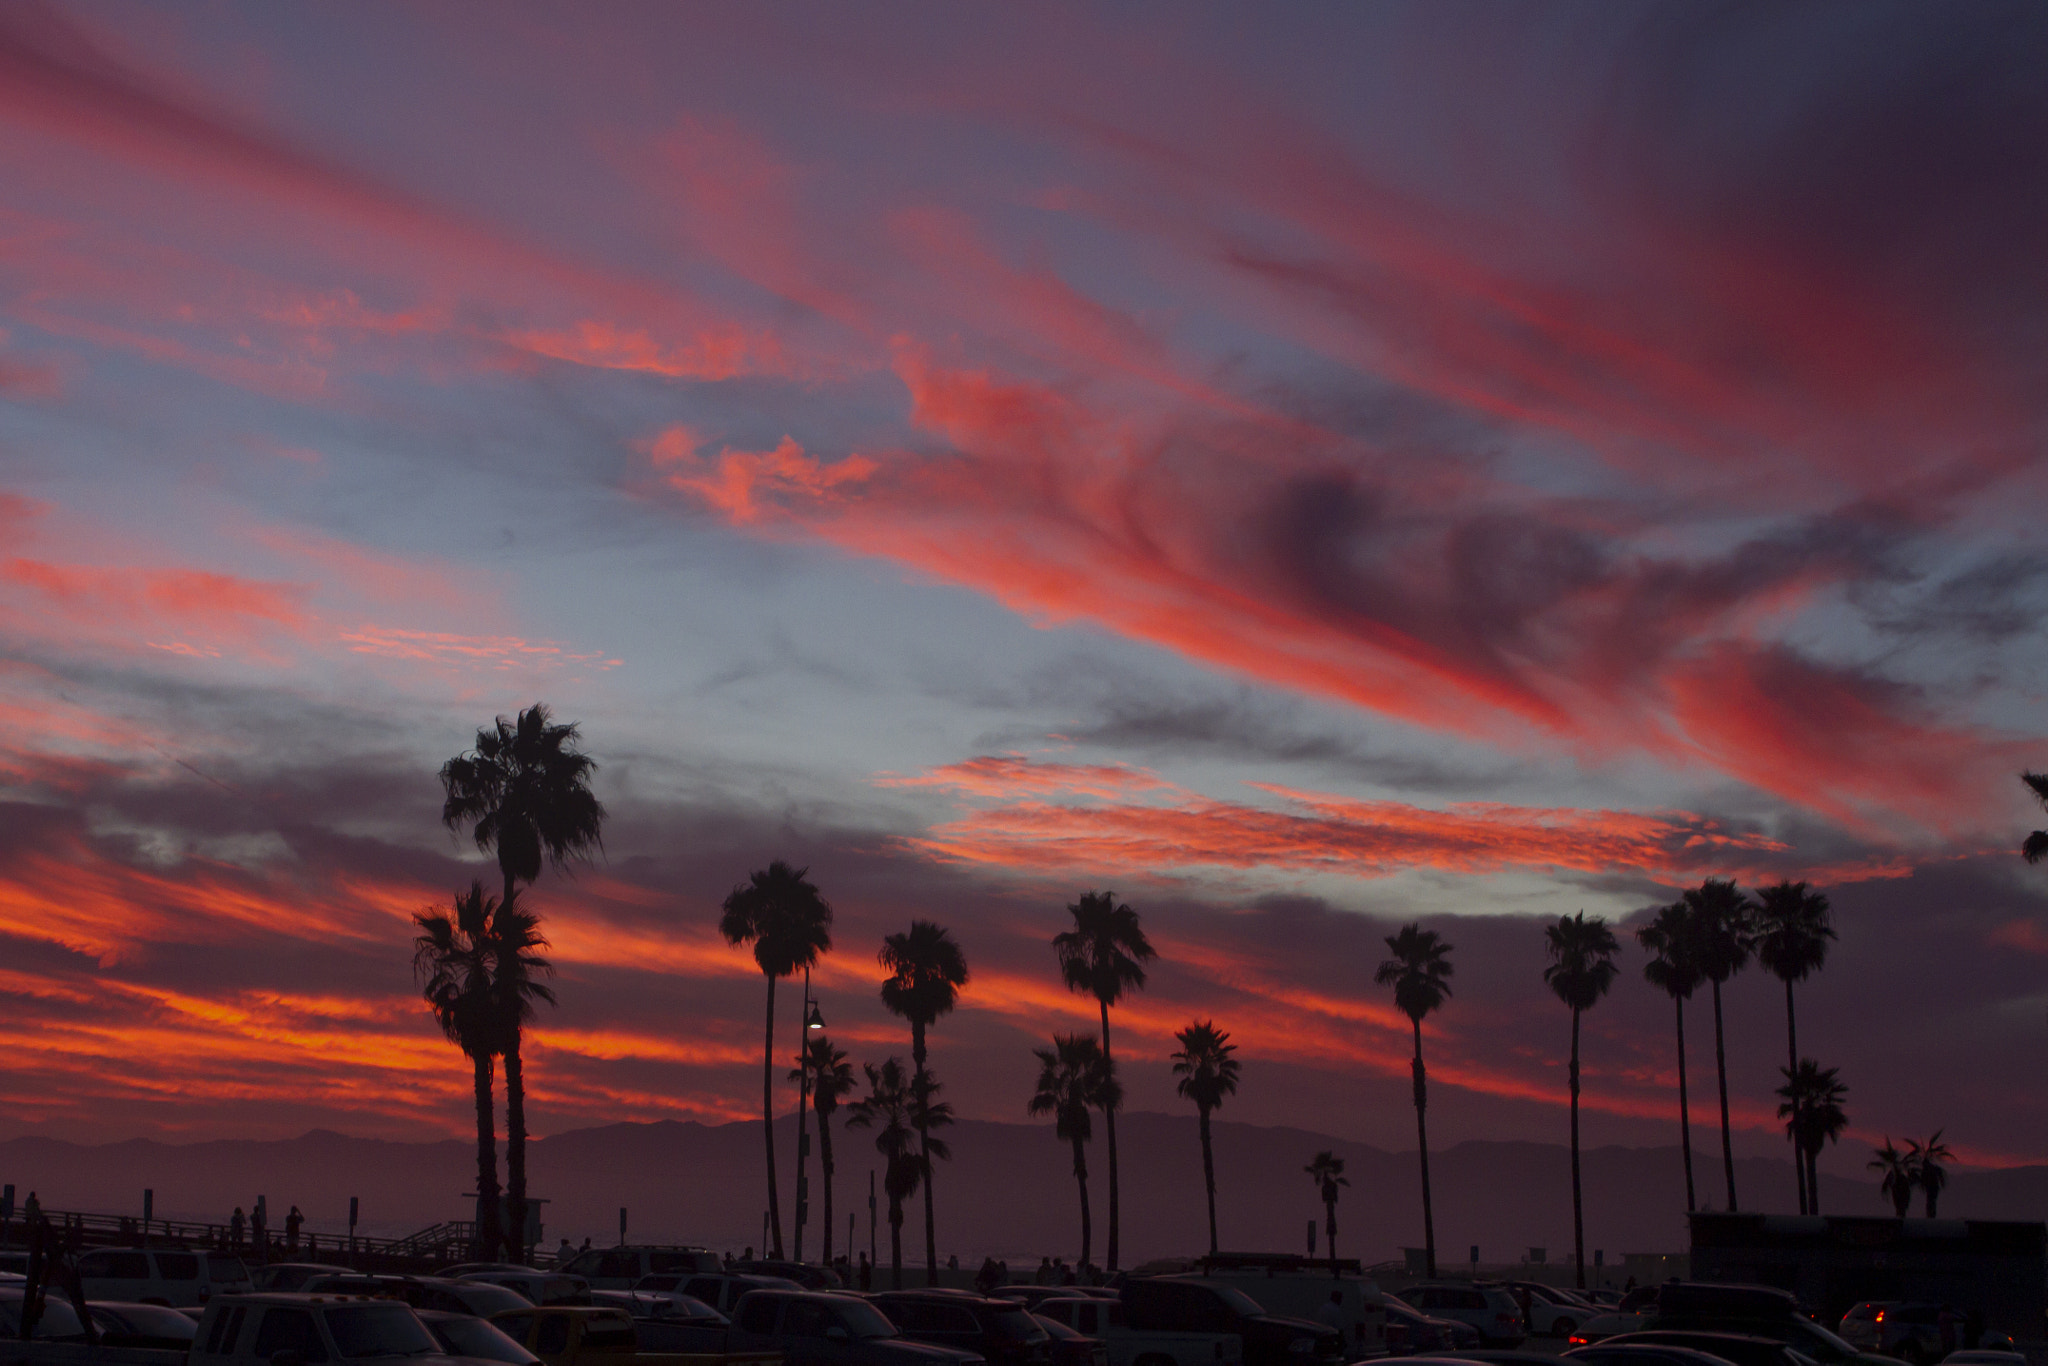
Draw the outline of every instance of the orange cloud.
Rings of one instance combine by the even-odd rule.
[[[785,367],[779,342],[773,336],[747,333],[736,327],[721,328],[680,347],[660,344],[644,330],[629,330],[602,320],[585,320],[566,330],[521,330],[505,334],[506,343],[534,354],[587,367],[657,374],[667,377],[717,381],[744,375],[782,373]]]
[[[651,444],[651,459],[662,480],[669,488],[695,496],[740,524],[753,522],[764,514],[760,499],[798,496],[819,502],[839,498],[841,486],[856,485],[876,474],[877,463],[857,455],[827,464],[805,454],[802,447],[787,435],[772,451],[752,452],[723,449],[714,463],[699,454],[697,437],[686,427],[671,427]]]

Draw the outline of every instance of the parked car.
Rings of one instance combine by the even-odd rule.
[[[870,1298],[907,1339],[960,1349],[980,1355],[993,1366],[1052,1366],[1051,1337],[1023,1306],[1012,1301],[982,1297],[908,1290],[879,1293]]]
[[[1773,1338],[1823,1366],[1892,1366],[1889,1359],[1861,1351],[1805,1314],[1792,1294],[1774,1287],[1670,1282],[1658,1287],[1657,1310],[1643,1325],[1646,1332],[1719,1332]]]
[[[1633,1342],[1617,1343],[1611,1342],[1575,1349],[1565,1355],[1563,1361],[1582,1363],[1586,1366],[1733,1366],[1727,1359],[1699,1349],[1667,1344]]]
[[[1037,1315],[1064,1325],[1070,1330],[1101,1341],[1106,1350],[1110,1366],[1239,1366],[1243,1359],[1243,1341],[1236,1333],[1131,1328],[1121,1300],[1069,1296],[1042,1299],[1036,1309]]]
[[[1651,1285],[1639,1287],[1626,1293],[1615,1307],[1582,1321],[1568,1337],[1570,1346],[1589,1345],[1620,1334],[1632,1333],[1643,1329],[1656,1311],[1660,1286]]]
[[[415,1315],[433,1336],[445,1353],[478,1361],[504,1362],[509,1366],[540,1366],[537,1357],[502,1331],[498,1326],[474,1315],[424,1309],[415,1311]]]
[[[1569,1337],[1579,1324],[1601,1312],[1588,1301],[1569,1291],[1534,1281],[1512,1280],[1504,1283],[1507,1289],[1525,1303],[1528,1333],[1535,1336]]]
[[[1313,1362],[1339,1365],[1348,1359],[1343,1337],[1336,1329],[1317,1322],[1268,1314],[1258,1303],[1235,1288],[1194,1277],[1168,1276],[1128,1280],[1120,1289],[1127,1323],[1134,1329],[1235,1334],[1241,1338],[1245,1366],[1312,1366]]]
[[[733,1344],[743,1350],[780,1352],[787,1366],[983,1366],[986,1361],[977,1353],[913,1341],[903,1336],[885,1314],[869,1301],[846,1293],[772,1289],[750,1291],[740,1299],[733,1316]]]
[[[1520,1345],[1530,1332],[1516,1296],[1499,1282],[1438,1281],[1413,1284],[1401,1290],[1400,1298],[1423,1314],[1462,1322],[1477,1330],[1483,1345],[1512,1348]]]
[[[1859,1350],[1897,1357],[1917,1366],[1927,1366],[1943,1358],[1940,1325],[1940,1304],[1893,1301],[1865,1301],[1851,1308],[1841,1321],[1837,1334]]]
[[[237,1254],[182,1250],[101,1248],[85,1252],[78,1258],[78,1270],[86,1298],[175,1306],[204,1304],[215,1295],[246,1293],[254,1289],[246,1266]]]
[[[1394,1294],[1382,1294],[1382,1306],[1385,1318],[1382,1333],[1390,1355],[1412,1355],[1424,1353],[1440,1353],[1479,1348],[1480,1340],[1477,1330],[1462,1322],[1425,1315]]]
[[[1046,1286],[1031,1284],[1011,1284],[997,1287],[992,1293],[993,1297],[1014,1300],[1032,1309],[1042,1301],[1054,1298],[1100,1298],[1114,1300],[1120,1297],[1115,1289],[1104,1287],[1086,1287],[1078,1285]]]
[[[1059,1320],[1034,1313],[1033,1317],[1049,1335],[1052,1360],[1052,1366],[1110,1366],[1110,1357],[1106,1344],[1098,1338],[1081,1333]]]
[[[310,1263],[275,1263],[258,1268],[251,1272],[252,1287],[258,1291],[290,1291],[304,1289],[307,1282],[317,1276],[353,1274],[351,1268],[337,1265]]]
[[[590,1305],[590,1285],[579,1276],[526,1268],[471,1271],[454,1278],[462,1282],[496,1285],[517,1292],[533,1305]]]
[[[31,1336],[33,1340],[64,1341],[84,1341],[85,1331],[72,1306],[62,1298],[46,1295],[42,1315],[37,1321]],[[0,1286],[0,1339],[14,1340],[21,1338],[21,1317],[25,1286],[17,1284]]]
[[[213,1297],[200,1320],[189,1358],[193,1366],[315,1366],[331,1362],[411,1361],[416,1366],[444,1366],[447,1361],[438,1342],[406,1304],[353,1298],[330,1298],[299,1292],[263,1292]]]
[[[88,1302],[88,1311],[103,1346],[188,1351],[196,1334],[196,1321],[175,1309],[159,1305],[111,1302]]]
[[[310,1293],[363,1296],[404,1300],[410,1307],[486,1317],[508,1309],[530,1307],[533,1302],[511,1288],[487,1281],[399,1275],[376,1275],[350,1272],[337,1275],[327,1274],[310,1279],[303,1288]]]
[[[1581,1360],[1581,1354],[1600,1350],[1625,1351],[1635,1348],[1663,1348],[1686,1349],[1705,1353],[1733,1366],[1811,1366],[1811,1361],[1775,1338],[1737,1333],[1654,1331],[1617,1335],[1594,1347],[1575,1349],[1566,1353],[1562,1361]]]
[[[659,1294],[637,1291],[592,1291],[594,1302],[620,1304],[632,1315],[643,1353],[724,1354],[732,1348],[730,1319],[696,1298],[680,1294]]]
[[[753,1290],[799,1290],[805,1288],[798,1283],[785,1277],[738,1273],[719,1273],[690,1276],[682,1282],[682,1292],[709,1305],[730,1317],[741,1297]]]
[[[554,1305],[506,1311],[492,1317],[490,1322],[547,1366],[591,1366],[638,1354],[639,1342],[631,1317],[620,1308],[580,1305]]]
[[[846,1285],[837,1272],[828,1267],[801,1262],[777,1259],[755,1259],[735,1262],[726,1269],[746,1274],[777,1276],[794,1281],[804,1288],[815,1290],[843,1289]]]
[[[555,1268],[557,1272],[581,1278],[589,1289],[629,1289],[644,1276],[655,1273],[717,1272],[724,1269],[722,1257],[706,1248],[683,1245],[645,1245],[624,1244],[608,1248],[595,1248],[581,1252]]]

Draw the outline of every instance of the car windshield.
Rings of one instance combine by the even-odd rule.
[[[1835,1333],[1816,1323],[1802,1319],[1796,1321],[1805,1340],[1800,1344],[1810,1356],[1854,1358],[1860,1355],[1859,1351]]]
[[[366,1304],[330,1308],[326,1315],[328,1325],[341,1355],[345,1358],[426,1355],[438,1352],[438,1345],[410,1309],[401,1304]]]
[[[997,1311],[991,1315],[991,1324],[996,1337],[1007,1341],[1028,1342],[1044,1342],[1048,1336],[1031,1315],[1019,1307],[1013,1310]]]
[[[470,1312],[487,1317],[505,1311],[532,1307],[532,1301],[514,1290],[487,1282],[465,1281],[455,1296],[468,1306]]]
[[[33,1337],[41,1339],[83,1337],[84,1330],[70,1304],[54,1298],[45,1298],[42,1316],[37,1321]],[[17,1294],[10,1298],[0,1300],[0,1332],[10,1338],[18,1338],[22,1297]]]
[[[479,1319],[461,1316],[434,1319],[429,1326],[445,1350],[454,1355],[510,1363],[514,1366],[530,1366],[539,1359],[495,1326]]]
[[[1243,1292],[1233,1287],[1225,1286],[1212,1286],[1211,1288],[1222,1300],[1227,1307],[1241,1314],[1264,1316],[1266,1311],[1255,1301]]]
[[[848,1298],[834,1303],[834,1310],[841,1325],[856,1339],[891,1338],[897,1336],[897,1329],[891,1321],[873,1306],[865,1302]]]
[[[710,1305],[701,1300],[685,1294],[676,1294],[669,1298],[670,1312],[677,1317],[693,1319],[712,1319],[722,1323],[726,1321],[723,1315]]]
[[[1040,1315],[1032,1315],[1033,1319],[1050,1337],[1065,1340],[1075,1339],[1081,1337],[1080,1333],[1058,1320]]]
[[[171,1308],[144,1304],[123,1304],[116,1308],[110,1307],[103,1311],[125,1325],[127,1330],[163,1338],[175,1338],[189,1342],[196,1336],[197,1322]],[[88,1306],[97,1310],[98,1306]]]
[[[209,1279],[215,1283],[245,1281],[249,1280],[249,1274],[244,1264],[238,1256],[231,1254],[207,1253],[206,1260]]]
[[[1385,1304],[1398,1310],[1413,1314],[1418,1312],[1406,1301],[1391,1293],[1386,1293],[1381,1296]]]

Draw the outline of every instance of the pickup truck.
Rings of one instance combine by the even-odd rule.
[[[1136,1330],[1236,1335],[1241,1339],[1243,1366],[1341,1366],[1350,1360],[1342,1333],[1322,1323],[1271,1314],[1241,1290],[1193,1276],[1164,1276],[1129,1279],[1119,1293],[1127,1324]]]
[[[732,1318],[734,1346],[780,1353],[787,1366],[988,1366],[984,1357],[977,1353],[907,1339],[887,1316],[864,1298],[841,1292],[753,1290],[740,1299]]]
[[[201,1315],[189,1357],[192,1366],[322,1366],[343,1361],[354,1363],[445,1361],[441,1347],[408,1306],[396,1301],[290,1292],[271,1292],[240,1295],[214,1295]]]
[[[1243,1341],[1237,1334],[1132,1329],[1126,1321],[1122,1302],[1098,1298],[1054,1297],[1040,1300],[1033,1312],[1086,1336],[1098,1339],[1108,1351],[1110,1366],[1243,1366]]]
[[[490,1322],[548,1366],[780,1366],[781,1356],[773,1351],[687,1353],[656,1353],[642,1351],[634,1320],[622,1309],[614,1307],[541,1306],[528,1309],[507,1310],[492,1316]]]

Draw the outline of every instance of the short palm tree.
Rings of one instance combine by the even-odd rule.
[[[1948,1182],[1944,1164],[1954,1161],[1953,1154],[1941,1141],[1941,1131],[1937,1130],[1925,1143],[1914,1142],[1910,1144],[1907,1160],[1913,1174],[1913,1181],[1925,1195],[1925,1217],[1931,1220],[1937,1217],[1938,1198]]]
[[[1580,1161],[1579,1111],[1580,1093],[1580,1017],[1607,993],[1618,971],[1613,959],[1620,946],[1602,918],[1589,919],[1581,912],[1572,917],[1560,917],[1556,925],[1546,928],[1546,943],[1552,962],[1544,971],[1544,979],[1572,1013],[1572,1038],[1569,1071],[1571,1155],[1577,1287],[1585,1287],[1583,1212]]]
[[[950,1108],[933,1100],[936,1083],[929,1080],[922,1094],[904,1070],[901,1060],[891,1057],[879,1068],[865,1064],[869,1093],[850,1107],[849,1127],[875,1129],[875,1149],[884,1157],[884,1189],[889,1201],[892,1259],[892,1288],[902,1289],[902,1240],[903,1202],[916,1193],[925,1171],[918,1136],[951,1121]],[[941,1140],[929,1139],[929,1151],[936,1157],[947,1157],[947,1147]]]
[[[834,1164],[831,1135],[831,1118],[843,1100],[852,1093],[856,1086],[851,1065],[844,1050],[837,1048],[821,1032],[808,1038],[797,1068],[789,1073],[789,1080],[801,1081],[807,1069],[811,1078],[812,1106],[818,1121],[823,1192],[823,1227],[821,1259],[828,1266],[832,1260],[830,1248],[833,1226],[833,1196]]]
[[[538,1003],[557,1004],[554,992],[537,978],[553,974],[552,964],[538,953],[550,943],[539,930],[539,919],[520,904],[518,892],[500,903],[490,919],[485,944],[492,965],[492,999],[504,1061],[508,1125],[507,1184],[520,1191],[522,1197],[508,1201],[508,1227],[504,1230],[507,1248],[517,1263],[525,1264],[526,1238],[524,1089],[521,1049],[524,1027],[534,1020]],[[520,1142],[510,1142],[515,1133]]]
[[[2036,830],[2027,837],[2023,844],[2022,853],[2027,862],[2036,863],[2048,857],[2048,831]],[[2048,807],[2048,773],[2025,772],[2021,776],[2022,780],[2044,807]]]
[[[1841,1103],[1846,1099],[1846,1087],[1840,1082],[1837,1068],[1821,1069],[1815,1059],[1802,1059],[1798,1068],[1780,1068],[1787,1083],[1776,1090],[1781,1099],[1777,1114],[1785,1120],[1795,1145],[1795,1161],[1801,1164],[1802,1213],[1819,1214],[1817,1155],[1827,1143],[1836,1141],[1848,1122]]]
[[[1688,890],[1683,896],[1692,920],[1698,967],[1711,986],[1714,1014],[1717,1079],[1719,1095],[1727,1210],[1736,1211],[1737,1203],[1727,1091],[1727,1076],[1721,986],[1748,964],[1752,949],[1752,905],[1732,880],[1707,879],[1700,888]]]
[[[1759,965],[1782,981],[1785,987],[1788,1036],[1788,1069],[1795,1071],[1800,1067],[1793,986],[1824,966],[1829,942],[1837,937],[1829,922],[1829,904],[1825,895],[1808,889],[1806,882],[1784,882],[1757,891],[1755,919],[1755,950]],[[1809,1195],[1812,1163],[1800,1161],[1802,1139],[1795,1137],[1795,1162],[1801,1213],[1817,1213],[1817,1191]]]
[[[831,946],[832,909],[807,877],[808,869],[796,869],[778,858],[765,869],[754,870],[747,883],[735,888],[723,902],[720,932],[730,945],[752,944],[755,960],[768,981],[763,1074],[763,1113],[768,1202],[773,1256],[782,1258],[783,1244],[774,1155],[772,1088],[775,984],[777,979],[811,967]]]
[[[1218,1250],[1213,1153],[1210,1116],[1223,1100],[1236,1092],[1241,1065],[1234,1057],[1236,1046],[1228,1042],[1229,1033],[1217,1030],[1212,1021],[1193,1022],[1175,1035],[1182,1048],[1173,1054],[1172,1072],[1178,1077],[1177,1092],[1197,1105],[1208,1217],[1210,1251],[1213,1256]]]
[[[1310,1164],[1303,1169],[1311,1178],[1326,1209],[1325,1240],[1333,1278],[1339,1275],[1335,1243],[1337,1228],[1335,1213],[1341,1187],[1350,1185],[1344,1174],[1345,1160],[1336,1156],[1328,1149],[1317,1153]]]
[[[1413,1101],[1416,1113],[1425,1240],[1426,1274],[1433,1278],[1437,1275],[1426,1124],[1426,1072],[1422,1054],[1422,1020],[1452,995],[1448,980],[1454,970],[1449,958],[1451,947],[1435,931],[1426,931],[1412,923],[1384,940],[1393,956],[1381,962],[1375,976],[1376,985],[1392,985],[1397,1008],[1412,1021],[1414,1051],[1411,1064]]]
[[[1034,1115],[1054,1115],[1056,1139],[1072,1144],[1073,1172],[1079,1189],[1081,1221],[1080,1269],[1089,1267],[1092,1249],[1092,1219],[1087,1184],[1086,1144],[1092,1139],[1091,1108],[1114,1108],[1118,1089],[1112,1068],[1092,1034],[1054,1035],[1053,1047],[1032,1050],[1041,1067],[1027,1111]]]
[[[1690,1132],[1683,1005],[1704,978],[1698,966],[1694,932],[1687,903],[1681,901],[1661,908],[1653,920],[1637,930],[1638,942],[1653,955],[1644,968],[1645,979],[1672,997],[1676,1016],[1676,1052],[1682,1152],[1688,1214],[1697,1209]]]
[[[912,1051],[917,1083],[921,1085],[927,1074],[926,1028],[955,1007],[960,989],[969,979],[969,968],[963,952],[947,930],[930,921],[914,920],[908,932],[888,935],[877,957],[890,974],[881,985],[881,997],[887,1009],[910,1023],[912,1034]],[[938,1285],[933,1194],[933,1173],[927,1135],[919,1133],[924,1169],[923,1196],[928,1285]]]
[[[1873,1158],[1866,1164],[1868,1168],[1881,1174],[1879,1193],[1892,1202],[1896,1217],[1903,1219],[1908,1212],[1916,1182],[1909,1151],[1900,1151],[1887,1136],[1883,1146],[1873,1149]]]
[[[490,1260],[498,1256],[501,1239],[493,1092],[494,1058],[499,1051],[498,1017],[493,999],[490,956],[485,944],[496,903],[476,881],[469,893],[456,896],[451,913],[422,912],[415,915],[414,966],[424,996],[445,1036],[472,1061],[477,1127],[477,1229],[475,1254]]]
[[[467,825],[479,850],[494,853],[502,876],[501,909],[512,904],[519,883],[533,884],[547,862],[559,869],[572,860],[585,860],[602,845],[601,831],[606,811],[589,786],[598,764],[580,750],[577,724],[555,724],[547,705],[538,702],[509,722],[501,715],[491,727],[478,729],[474,750],[447,760],[439,772],[445,795],[442,819],[452,830]],[[512,1243],[522,1241],[527,1212],[523,1072],[516,1036],[505,1053],[508,1096],[507,1133],[507,1209]],[[507,1246],[514,1261],[524,1262],[523,1246]]]
[[[1071,991],[1089,993],[1098,1000],[1101,1016],[1102,1051],[1106,1060],[1113,1058],[1109,1029],[1109,1008],[1129,993],[1142,989],[1147,979],[1144,965],[1157,957],[1131,907],[1117,902],[1113,892],[1090,892],[1068,907],[1075,927],[1055,936],[1053,943],[1065,983]],[[1119,1182],[1115,1122],[1116,1102],[1103,1106],[1108,1164],[1108,1210],[1105,1269],[1117,1271],[1119,1252]]]

